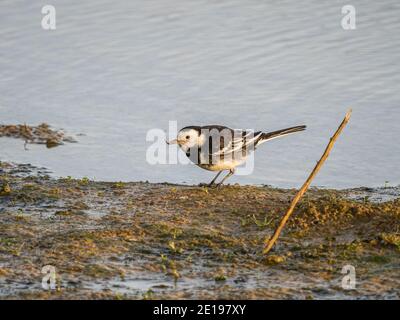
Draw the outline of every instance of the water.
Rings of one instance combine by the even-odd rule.
[[[0,5],[0,122],[37,124],[47,122],[72,134],[83,133],[77,144],[70,144],[49,150],[42,146],[30,146],[26,152],[20,140],[0,139],[0,159],[28,163],[49,168],[57,176],[89,177],[99,180],[140,180],[197,183],[210,181],[213,175],[194,166],[172,165],[148,165],[145,156],[149,144],[145,139],[148,130],[154,128],[168,129],[168,120],[177,120],[180,127],[195,124],[222,124],[237,128],[251,128],[267,131],[307,123],[307,132],[268,142],[257,150],[255,168],[253,175],[230,178],[232,182],[295,187],[301,185],[321,155],[329,138],[350,106],[354,109],[352,118],[314,184],[332,187],[381,186],[387,181],[392,185],[400,184],[400,153],[397,139],[400,133],[400,31],[400,4],[397,0],[375,1],[352,1],[357,13],[357,29],[346,31],[340,27],[342,1],[308,1],[306,6],[298,1],[190,1],[178,0],[164,1],[51,1],[57,11],[57,31],[41,30],[41,8],[49,1],[29,1],[3,0]]]

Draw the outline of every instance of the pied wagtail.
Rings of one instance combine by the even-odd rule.
[[[192,162],[204,169],[212,171],[219,171],[215,178],[210,182],[209,186],[213,185],[220,174],[225,170],[229,170],[229,172],[217,186],[220,186],[228,178],[234,174],[235,168],[245,162],[250,152],[254,151],[259,145],[267,141],[293,133],[305,130],[306,126],[304,125],[292,127],[267,133],[259,131],[232,129],[224,126],[216,125],[209,125],[205,126],[188,126],[181,129],[178,133],[177,138],[167,143],[170,144],[178,144]]]

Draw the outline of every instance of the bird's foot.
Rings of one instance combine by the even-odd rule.
[[[204,188],[205,187],[211,187],[211,184],[203,183],[199,183],[200,184],[197,186],[202,187]]]
[[[213,182],[211,183],[201,183],[197,186],[205,188],[204,187],[210,188],[217,189],[219,189],[222,185],[222,183],[219,183],[217,184]]]

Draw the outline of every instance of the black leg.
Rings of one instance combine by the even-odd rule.
[[[218,177],[222,172],[223,171],[219,171],[212,181],[210,182],[208,186],[211,187],[215,182]]]
[[[235,170],[233,169],[231,169],[228,174],[224,177],[220,183],[218,183],[217,187],[220,187],[226,179],[227,179],[235,173]]]

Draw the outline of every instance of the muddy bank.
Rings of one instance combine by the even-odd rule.
[[[321,189],[311,189],[300,203],[272,254],[266,258],[261,254],[265,236],[271,235],[294,194],[295,190],[248,186],[226,186],[218,190],[195,186],[152,184],[144,182],[124,183],[93,182],[86,179],[51,179],[44,170],[35,170],[31,166],[1,163],[0,180],[0,298],[69,299],[150,299],[154,298],[247,299],[336,299],[400,298],[400,201],[397,193],[388,201],[374,202],[359,189],[342,191]],[[41,285],[42,277],[41,270],[46,264],[56,267],[57,282],[55,290],[45,291]],[[354,290],[342,289],[342,268],[346,265],[354,266],[356,274],[356,286]]]
[[[37,126],[30,126],[25,124],[21,125],[0,125],[0,137],[7,137],[19,139],[23,140],[25,143],[25,148],[27,144],[44,144],[48,148],[52,148],[64,144],[64,142],[77,142],[74,138],[70,136],[66,136],[65,131],[52,129],[47,123],[43,123]]]

